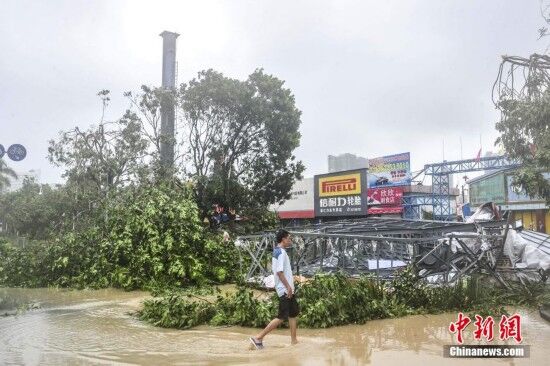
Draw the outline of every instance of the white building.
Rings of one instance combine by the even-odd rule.
[[[27,171],[16,171],[17,179],[8,176],[9,182],[10,180],[10,185],[4,189],[4,192],[11,192],[19,190],[23,186],[23,182],[27,179],[33,179],[37,182],[39,182],[41,174],[41,170],[31,170]]]
[[[305,219],[314,217],[314,179],[313,177],[294,182],[291,192],[291,198],[280,205],[276,204],[271,206],[270,209],[276,212],[280,219]]]
[[[328,172],[330,173],[349,170],[359,169],[364,168],[368,168],[369,163],[367,158],[361,157],[349,153],[345,153],[337,156],[329,155],[328,158]]]

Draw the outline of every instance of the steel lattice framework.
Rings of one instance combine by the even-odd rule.
[[[295,274],[310,276],[317,272],[329,272],[342,271],[351,276],[355,276],[366,273],[372,273],[381,278],[391,278],[395,270],[414,261],[422,270],[420,274],[425,277],[437,277],[440,282],[450,283],[467,274],[477,271],[488,273],[496,277],[499,282],[505,284],[496,270],[496,263],[502,252],[504,236],[503,229],[504,221],[494,221],[482,223],[469,223],[372,218],[366,219],[346,220],[296,227],[289,230],[293,239],[293,246],[288,250]],[[275,244],[275,236],[273,232],[266,232],[261,234],[242,236],[237,239],[237,245],[251,260],[247,273],[247,279],[258,279],[270,275],[271,254]],[[474,246],[470,243],[474,240],[485,243],[483,248]],[[453,252],[453,245],[462,249]]]
[[[493,157],[486,157],[478,159],[473,159],[429,164],[424,166],[424,174],[432,176],[432,202],[434,219],[441,220],[451,220],[452,218],[449,183],[451,174],[490,170],[495,169],[513,168],[519,166],[519,163],[511,160],[504,156],[497,156]]]
[[[432,195],[404,195],[402,199],[402,204],[404,208],[404,218],[407,219],[420,220],[422,217],[421,206],[433,206],[434,199]]]

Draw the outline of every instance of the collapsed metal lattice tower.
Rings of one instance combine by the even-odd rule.
[[[289,251],[294,272],[299,275],[311,276],[317,272],[332,272],[341,271],[351,276],[371,273],[380,278],[392,278],[395,271],[410,263],[415,263],[420,270],[419,274],[427,279],[431,278],[440,283],[453,283],[463,276],[476,272],[482,272],[494,276],[500,283],[505,284],[497,270],[497,263],[502,253],[505,234],[503,229],[504,221],[493,221],[473,223],[375,218],[347,220],[297,227],[290,229],[293,244]],[[275,244],[275,232],[266,232],[261,234],[242,236],[237,239],[237,244],[243,253],[250,258],[250,265],[247,270],[246,278],[257,281],[271,274],[271,254]]]
[[[518,56],[502,56],[502,61],[500,65],[497,77],[493,86],[492,95],[493,102],[497,108],[501,101],[514,99],[523,100],[527,100],[533,98],[540,98],[547,89],[550,84],[550,56],[535,53],[526,58]]]

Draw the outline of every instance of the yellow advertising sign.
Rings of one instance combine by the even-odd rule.
[[[361,194],[361,175],[362,174],[358,173],[351,174],[341,175],[319,178],[319,197],[343,196],[348,195],[357,195]]]

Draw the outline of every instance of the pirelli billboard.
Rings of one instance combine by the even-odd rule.
[[[367,214],[367,169],[359,169],[348,171],[318,175],[314,177],[314,208],[316,217],[331,216],[363,216]]]

